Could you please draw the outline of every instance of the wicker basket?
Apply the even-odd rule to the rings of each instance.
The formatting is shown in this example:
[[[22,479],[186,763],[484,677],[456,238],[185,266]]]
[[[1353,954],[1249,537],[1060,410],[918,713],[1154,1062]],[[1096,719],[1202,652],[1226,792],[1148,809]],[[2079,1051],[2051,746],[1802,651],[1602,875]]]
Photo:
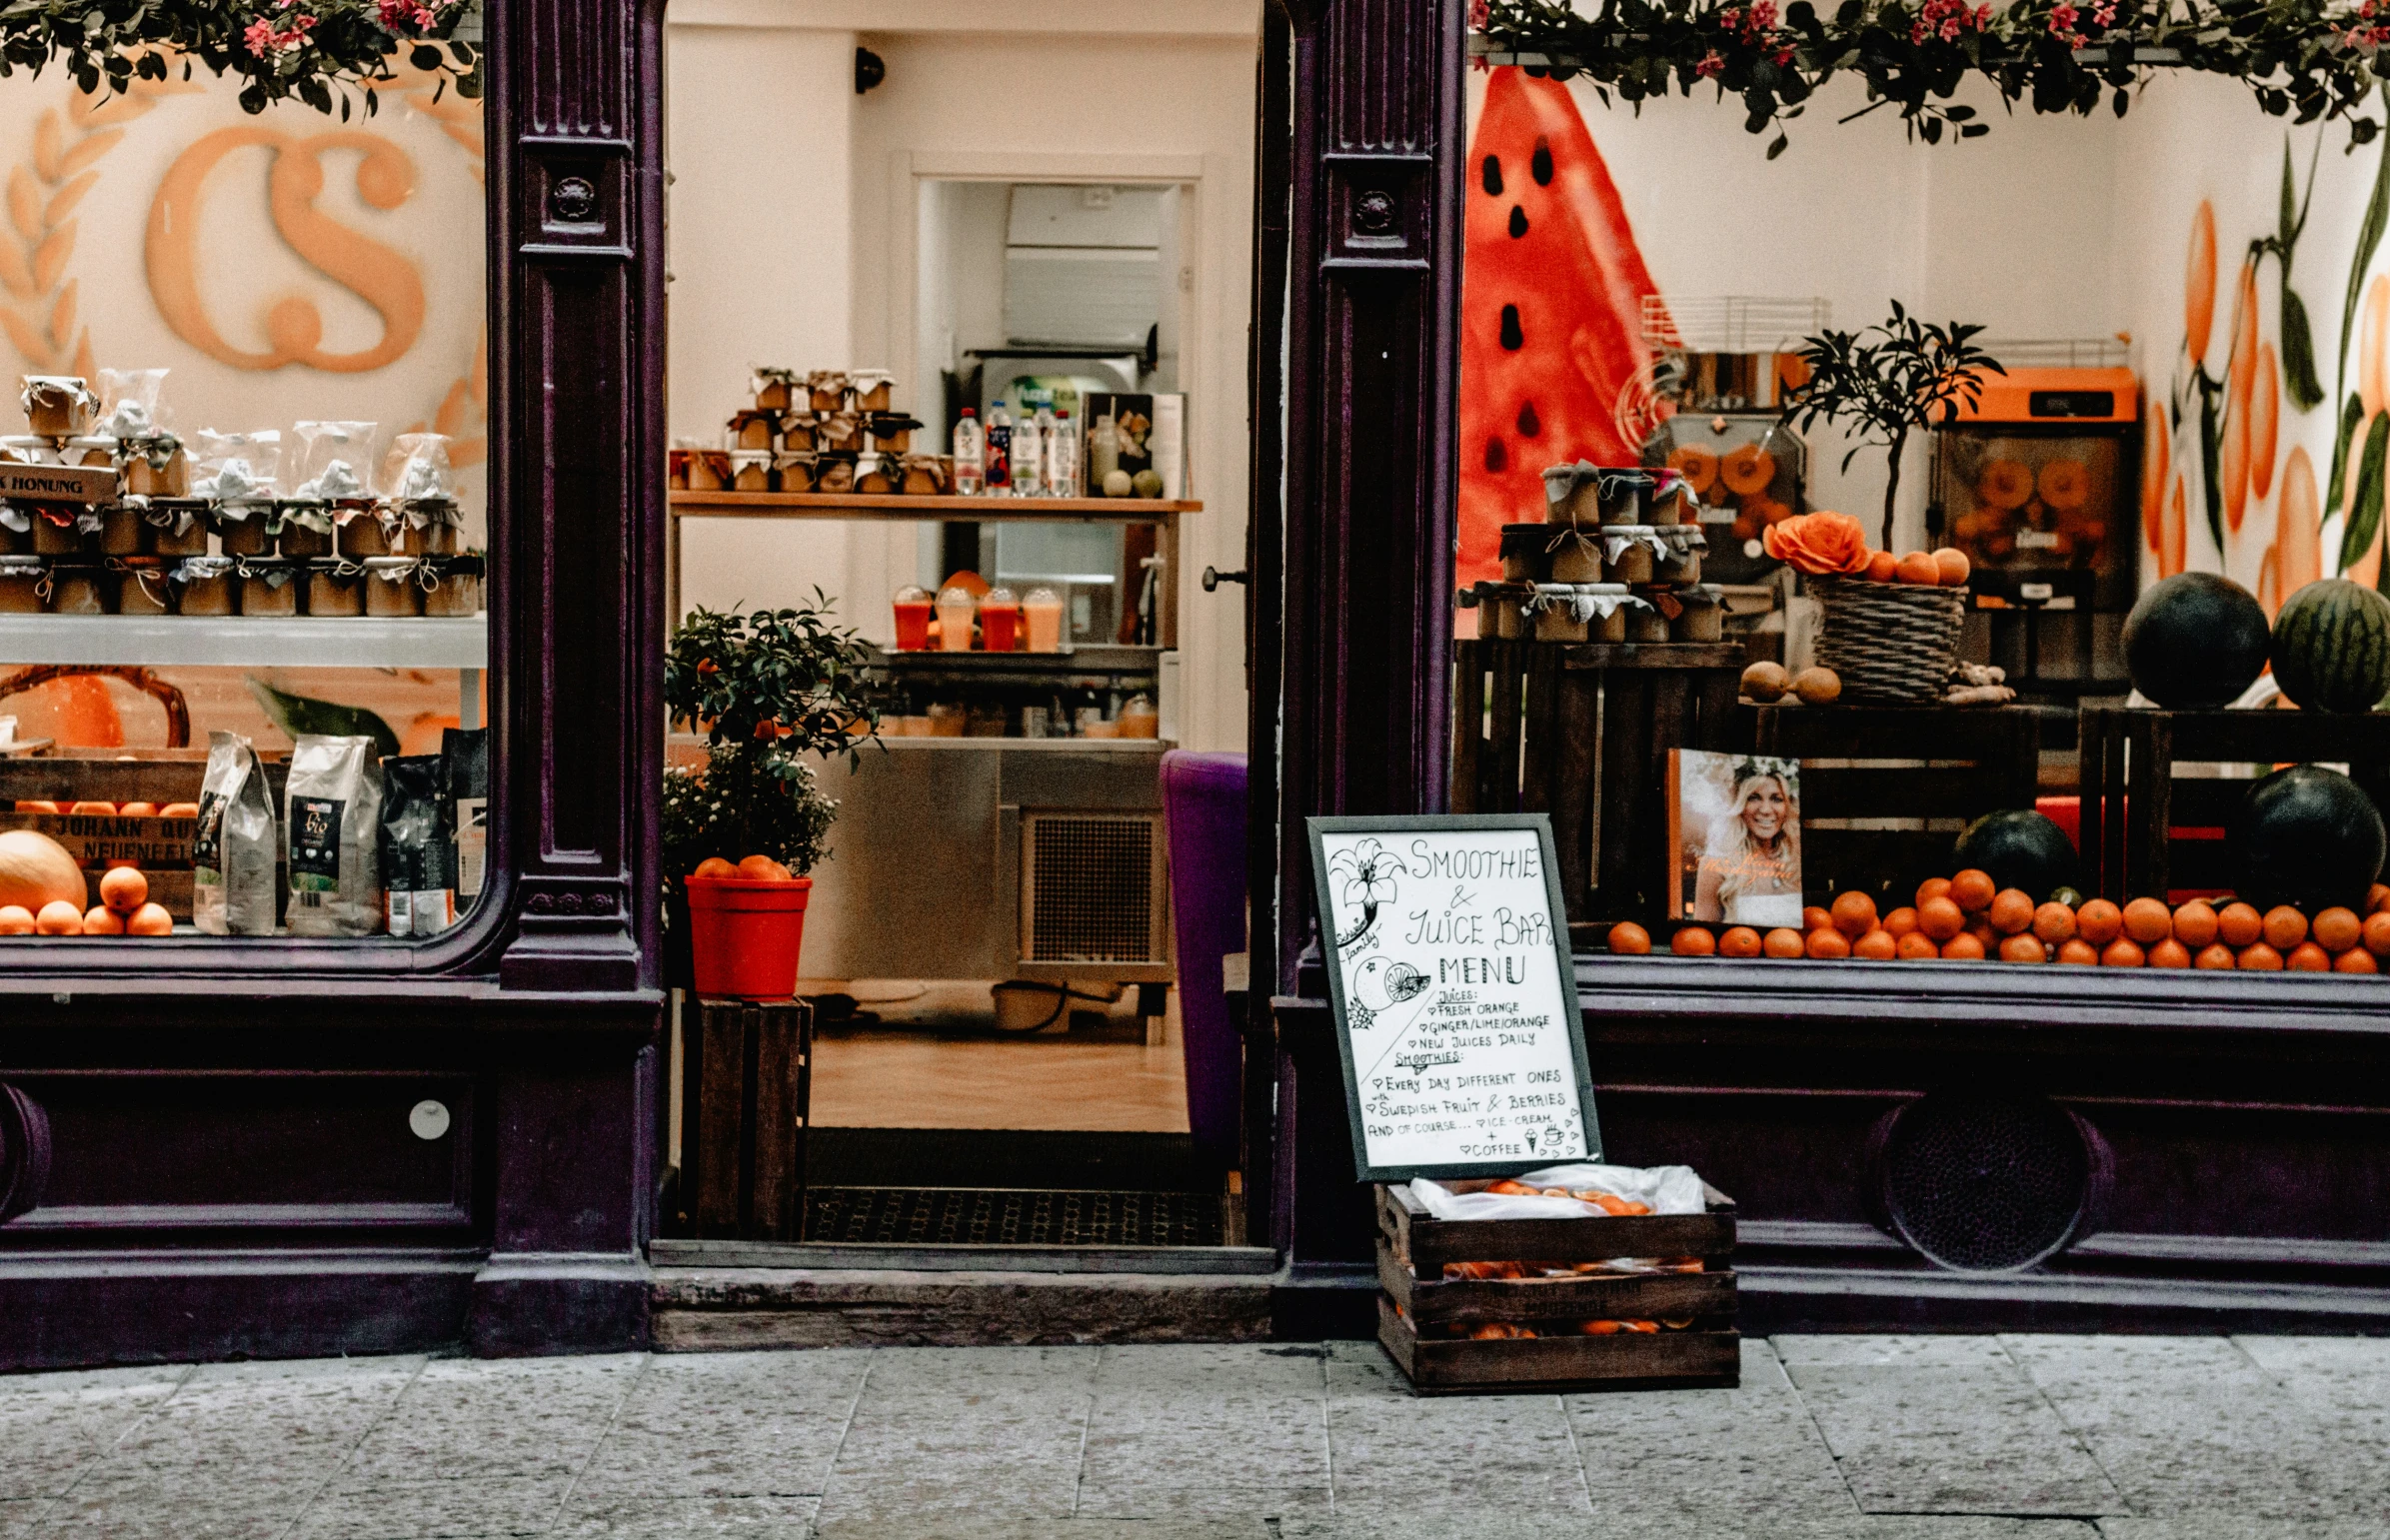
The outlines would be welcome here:
[[[1815,660],[1841,680],[1843,700],[1857,704],[1930,704],[1942,701],[1960,642],[1967,590],[1836,578],[1812,579],[1823,609]]]

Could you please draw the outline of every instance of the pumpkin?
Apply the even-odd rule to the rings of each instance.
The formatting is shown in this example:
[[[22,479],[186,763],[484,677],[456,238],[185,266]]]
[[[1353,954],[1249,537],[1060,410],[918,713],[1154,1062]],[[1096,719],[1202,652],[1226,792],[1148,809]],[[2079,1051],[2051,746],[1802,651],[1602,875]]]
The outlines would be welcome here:
[[[2383,866],[2386,837],[2383,819],[2368,794],[2346,775],[2308,764],[2275,771],[2254,782],[2227,826],[2227,852],[2238,895],[2260,910],[2288,903],[2308,912],[2360,905]]]
[[[0,905],[19,905],[38,914],[50,903],[70,900],[80,913],[88,891],[81,867],[67,851],[48,835],[26,829],[0,830]]]
[[[2366,713],[2390,695],[2390,599],[2344,579],[2328,579],[2305,584],[2284,603],[2274,625],[2270,655],[2274,676],[2285,696],[2301,709],[2329,713]]]
[[[2126,619],[2121,638],[2128,672],[2140,694],[2161,708],[2173,710],[2223,707],[2239,697],[2266,667],[2272,634],[2263,608],[2247,590],[2216,574],[2180,571],[2144,592]]]

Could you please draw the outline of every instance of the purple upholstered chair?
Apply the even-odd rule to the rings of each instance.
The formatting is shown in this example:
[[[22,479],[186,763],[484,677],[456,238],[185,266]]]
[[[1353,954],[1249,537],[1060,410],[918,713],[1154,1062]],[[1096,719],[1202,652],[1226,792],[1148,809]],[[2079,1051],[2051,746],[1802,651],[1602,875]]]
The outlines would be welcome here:
[[[1174,751],[1164,755],[1160,769],[1176,938],[1190,1126],[1198,1151],[1226,1165],[1237,1153],[1240,1045],[1227,1011],[1221,961],[1226,954],[1245,950],[1247,758],[1242,754]]]

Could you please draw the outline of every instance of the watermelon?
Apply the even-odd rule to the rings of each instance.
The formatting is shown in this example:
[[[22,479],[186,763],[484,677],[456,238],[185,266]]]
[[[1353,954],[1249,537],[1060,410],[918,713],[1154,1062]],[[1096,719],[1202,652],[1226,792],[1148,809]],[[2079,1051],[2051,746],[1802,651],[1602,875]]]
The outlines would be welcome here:
[[[2275,771],[2254,782],[2227,827],[2227,852],[2239,896],[2263,909],[2288,902],[2311,914],[2338,904],[2365,913],[2365,900],[2384,863],[2386,834],[2383,818],[2369,795],[2346,775],[2309,764]]]
[[[2284,603],[2274,625],[2270,655],[2273,673],[2285,697],[2302,709],[2327,713],[2367,713],[2390,695],[2390,602],[2382,594],[2344,579],[2326,579],[2305,584]]]
[[[2219,708],[2238,698],[2266,667],[2272,638],[2265,611],[2250,592],[2218,574],[2184,571],[2145,590],[2126,619],[2121,638],[2128,672],[2138,692],[2160,708],[2175,710]]]
[[[1954,870],[1978,868],[1988,873],[2000,888],[2018,888],[2030,894],[2037,903],[2048,899],[2058,889],[2073,885],[2078,879],[2078,859],[2074,844],[2060,824],[2036,810],[2004,809],[1990,812],[1975,820],[1958,836],[1953,849]]]
[[[1638,464],[1641,445],[1625,443],[1614,421],[1617,403],[1652,357],[1642,340],[1641,301],[1656,291],[1614,184],[1566,85],[1507,66],[1491,71],[1469,158],[1464,212],[1459,463],[1459,580],[1496,579],[1500,526],[1543,519],[1546,502],[1540,471],[1560,463]]]

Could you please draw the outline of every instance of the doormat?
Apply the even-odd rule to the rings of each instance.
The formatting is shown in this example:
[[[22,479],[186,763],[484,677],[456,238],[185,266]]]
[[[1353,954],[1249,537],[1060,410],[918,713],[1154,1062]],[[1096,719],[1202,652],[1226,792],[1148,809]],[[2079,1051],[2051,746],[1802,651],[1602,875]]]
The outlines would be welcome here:
[[[901,1244],[1119,1246],[1217,1246],[1223,1244],[1221,1202],[1217,1194],[1146,1191],[831,1187],[812,1189],[805,1238],[814,1244]]]

